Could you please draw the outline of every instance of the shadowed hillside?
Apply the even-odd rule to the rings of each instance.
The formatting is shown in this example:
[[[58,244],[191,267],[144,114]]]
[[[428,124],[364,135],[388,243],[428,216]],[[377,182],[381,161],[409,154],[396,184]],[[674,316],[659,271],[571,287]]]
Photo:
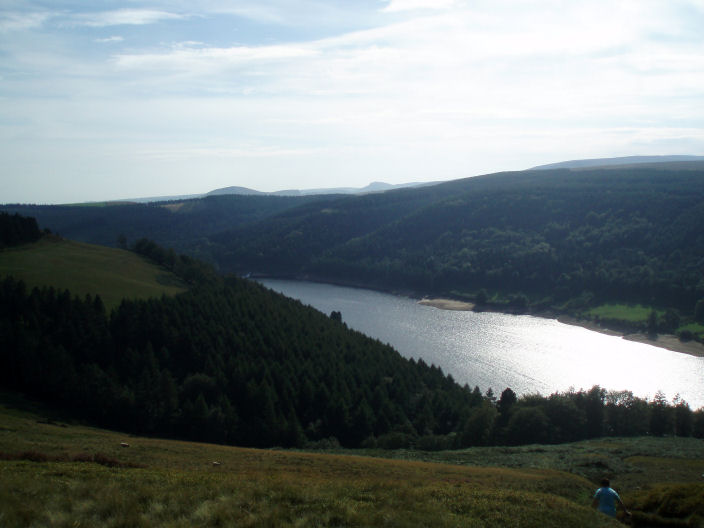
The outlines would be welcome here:
[[[704,299],[701,259],[704,254],[704,170],[701,162],[666,162],[641,165],[527,171],[486,175],[428,186],[360,196],[220,196],[162,204],[97,207],[33,206],[2,206],[6,210],[37,216],[40,226],[86,241],[115,244],[143,236],[206,260],[225,272],[302,276],[381,289],[450,296],[489,303],[491,309],[545,311],[585,315],[589,309],[607,304],[640,304],[656,312],[653,321],[639,320],[630,330],[670,333],[686,328],[690,338],[704,332],[704,327],[687,327],[704,317],[696,312],[696,304]]]

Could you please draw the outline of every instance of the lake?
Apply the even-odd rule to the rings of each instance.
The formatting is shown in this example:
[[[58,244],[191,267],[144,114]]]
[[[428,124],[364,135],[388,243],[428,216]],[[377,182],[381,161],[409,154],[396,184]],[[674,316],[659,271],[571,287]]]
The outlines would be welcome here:
[[[588,389],[597,384],[609,390],[630,390],[637,396],[651,398],[660,389],[670,400],[678,393],[695,409],[704,406],[704,359],[603,334],[553,320],[530,316],[443,310],[419,304],[413,299],[367,290],[309,282],[261,279],[262,284],[328,314],[333,311],[340,311],[344,322],[350,327],[391,345],[403,355],[437,365],[461,384],[477,385],[484,393],[490,386],[497,396],[508,386],[519,395],[538,392],[543,395],[570,389]]]

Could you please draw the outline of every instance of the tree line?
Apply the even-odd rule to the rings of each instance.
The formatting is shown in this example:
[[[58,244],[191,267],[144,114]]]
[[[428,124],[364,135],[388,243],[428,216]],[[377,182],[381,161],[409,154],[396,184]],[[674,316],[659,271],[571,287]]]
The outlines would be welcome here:
[[[517,395],[509,388],[500,394],[460,385],[436,366],[404,358],[390,347],[347,328],[339,311],[327,315],[240,278],[211,275],[207,281],[195,281],[188,293],[148,300],[125,300],[109,314],[98,296],[79,298],[52,288],[27,289],[23,282],[7,277],[0,282],[0,384],[64,409],[95,424],[133,432],[257,447],[284,446],[308,447],[325,446],[442,449],[482,445],[565,442],[608,435],[677,435],[704,437],[704,409],[694,411],[679,398],[670,402],[660,393],[651,402],[627,392],[609,392],[601,388],[543,395]],[[171,253],[146,240],[139,245],[142,251],[172,262]],[[187,269],[173,259],[173,269],[185,274]]]
[[[657,324],[665,331],[694,319],[697,303],[704,301],[701,256],[704,252],[704,175],[702,169],[683,169],[665,163],[658,166],[512,172],[463,179],[432,186],[359,196],[217,196],[171,203],[111,205],[107,207],[31,206],[3,206],[5,210],[38,216],[40,224],[77,240],[110,245],[123,244],[143,236],[213,265],[221,272],[299,275],[384,289],[476,298],[483,289],[496,304],[516,303],[516,308],[576,313],[605,302],[640,303],[671,313]]]
[[[360,284],[379,289],[465,297],[477,301],[481,292],[489,292],[489,299],[497,308],[578,313],[603,303],[640,303],[668,313],[651,326],[668,333],[703,315],[695,307],[704,300],[701,256],[704,252],[704,174],[702,170],[673,170],[666,168],[593,169],[580,171],[560,170],[500,174],[455,181],[436,186],[445,190],[418,204],[414,200],[426,189],[378,197],[379,204],[368,198],[349,198],[318,208],[300,208],[209,237],[221,269],[310,276],[323,280]],[[416,205],[406,209],[397,203]]]
[[[446,434],[458,428],[474,396],[435,367],[405,359],[388,346],[348,329],[345,324],[247,281],[231,278],[208,284],[199,284],[180,296],[125,302],[108,315],[99,297],[76,298],[67,292],[46,288],[28,290],[22,282],[9,277],[0,282],[0,380],[3,388],[16,390],[65,409],[96,424],[134,432],[252,446],[301,446],[319,442],[357,446],[370,437],[380,437],[398,430]]]
[[[34,242],[40,239],[42,235],[35,218],[31,217],[22,216],[17,213],[11,214],[4,212],[0,212],[0,249],[26,243]]]

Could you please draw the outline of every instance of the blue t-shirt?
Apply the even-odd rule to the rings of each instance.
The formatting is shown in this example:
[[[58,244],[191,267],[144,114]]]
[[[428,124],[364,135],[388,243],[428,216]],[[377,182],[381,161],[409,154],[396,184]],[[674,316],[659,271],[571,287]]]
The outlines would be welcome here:
[[[616,491],[609,487],[600,487],[595,493],[594,498],[599,500],[597,510],[611,516],[616,516],[616,505],[617,501],[620,501],[620,497]]]

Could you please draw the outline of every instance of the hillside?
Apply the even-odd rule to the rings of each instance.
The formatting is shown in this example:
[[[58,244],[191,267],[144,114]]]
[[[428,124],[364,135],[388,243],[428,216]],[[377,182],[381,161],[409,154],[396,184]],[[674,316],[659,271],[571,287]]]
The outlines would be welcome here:
[[[59,422],[3,406],[0,410],[0,466],[3,476],[0,482],[0,509],[4,526],[63,525],[140,526],[339,526],[494,526],[593,527],[618,525],[587,507],[593,484],[579,477],[546,469],[513,469],[466,467],[453,465],[283,451],[264,451],[136,437]]]
[[[161,204],[100,207],[75,207],[3,206],[7,210],[36,215],[41,226],[87,241],[114,244],[121,233],[131,242],[139,235],[210,262],[221,271],[299,277],[364,286],[379,289],[479,301],[482,309],[573,315],[626,332],[677,333],[686,338],[704,338],[704,285],[701,281],[701,260],[704,253],[704,171],[701,161],[497,173],[427,186],[359,196],[223,196]],[[612,312],[610,306],[642,306],[616,320],[597,315]],[[640,309],[649,316],[633,318]]]
[[[607,170],[575,171],[559,170],[522,174],[515,173],[467,180],[454,196],[429,205],[360,239],[346,241],[310,259],[310,270],[329,275],[358,277],[373,283],[389,283],[394,287],[404,285],[420,291],[448,292],[453,291],[501,290],[559,302],[587,294],[603,300],[624,300],[658,304],[691,311],[701,295],[697,267],[704,250],[704,238],[699,227],[704,220],[704,172],[672,171],[651,169],[615,172]]]
[[[0,211],[7,211],[36,218],[39,225],[72,240],[115,247],[120,244],[119,239],[123,237],[129,246],[142,236],[157,241],[162,245],[193,254],[197,246],[203,246],[202,242],[210,235],[237,226],[255,222],[317,199],[317,197],[251,196],[227,195],[184,200],[163,201],[152,203],[122,203],[118,202],[71,205],[50,205],[12,204],[0,205]]]
[[[497,308],[529,309],[584,314],[583,310],[608,303],[642,304],[664,313],[668,308],[676,310],[655,323],[659,332],[672,332],[693,319],[696,304],[704,295],[700,279],[704,240],[700,226],[704,224],[704,170],[680,170],[664,163],[655,168],[554,170],[498,174],[440,184],[425,191],[384,193],[375,204],[357,199],[299,208],[252,225],[209,237],[222,248],[214,251],[224,269],[307,276],[322,280],[364,285],[375,288],[479,299],[479,292]]]
[[[406,359],[390,347],[347,328],[337,313],[329,316],[268,290],[259,284],[233,277],[219,277],[203,264],[141,238],[134,248],[187,281],[192,287],[179,295],[124,300],[108,314],[101,300],[91,295],[77,296],[52,286],[28,290],[24,283],[11,276],[0,280],[0,387],[20,391],[98,424],[135,432],[258,447],[335,445],[389,448],[414,446],[433,450],[495,444],[557,443],[610,435],[674,435],[704,437],[704,409],[693,411],[685,401],[668,402],[661,393],[648,402],[627,392],[609,392],[599,387],[544,396],[526,395],[520,398],[508,387],[497,397],[492,392],[457,384],[452,377],[422,360]],[[117,251],[83,247],[72,266],[89,285],[97,266],[94,256]],[[26,259],[26,271],[41,267],[51,259]],[[51,279],[63,267],[50,265],[45,275]],[[118,269],[130,281],[130,267]]]
[[[32,290],[11,274],[0,281],[0,386],[29,394],[95,423],[133,431],[252,446],[296,446],[318,442],[357,446],[367,439],[389,435],[443,434],[459,431],[469,410],[482,402],[482,394],[460,386],[436,367],[406,359],[390,347],[347,328],[343,323],[246,280],[217,277],[200,263],[161,248],[144,239],[137,242],[136,250],[158,260],[192,285],[189,290],[179,295],[124,300],[109,314],[95,294],[75,296],[57,286],[70,277],[76,290],[92,290],[91,283],[104,281],[102,288],[124,294],[137,270],[122,263],[114,272],[123,282],[105,273],[107,259],[116,254],[129,257],[128,262],[146,265],[139,256],[122,251],[51,240],[4,251],[4,256],[21,257],[22,265],[8,271],[21,271],[52,285]]]
[[[568,168],[610,167],[629,165],[637,165],[663,163],[682,162],[691,162],[700,163],[704,162],[704,156],[678,155],[663,155],[661,156],[632,156],[608,158],[590,159],[566,161],[533,167],[531,170],[561,169]]]
[[[590,527],[619,525],[587,507],[597,479],[607,473],[632,512],[634,526],[701,526],[704,488],[700,482],[702,440],[644,438],[599,440],[554,446],[483,448],[435,453],[405,451],[383,452],[383,458],[368,458],[369,452],[325,454],[279,450],[267,451],[130,436],[63,421],[60,416],[7,393],[0,393],[0,509],[4,526],[54,525],[159,526],[393,526]]]
[[[34,287],[51,286],[59,291],[66,290],[81,297],[99,295],[108,310],[116,308],[123,299],[144,299],[166,295],[172,295],[186,291],[186,284],[177,277],[132,252],[124,250],[82,243],[49,236],[45,236],[38,242],[0,250],[0,277],[11,276],[24,281],[30,289]]]

